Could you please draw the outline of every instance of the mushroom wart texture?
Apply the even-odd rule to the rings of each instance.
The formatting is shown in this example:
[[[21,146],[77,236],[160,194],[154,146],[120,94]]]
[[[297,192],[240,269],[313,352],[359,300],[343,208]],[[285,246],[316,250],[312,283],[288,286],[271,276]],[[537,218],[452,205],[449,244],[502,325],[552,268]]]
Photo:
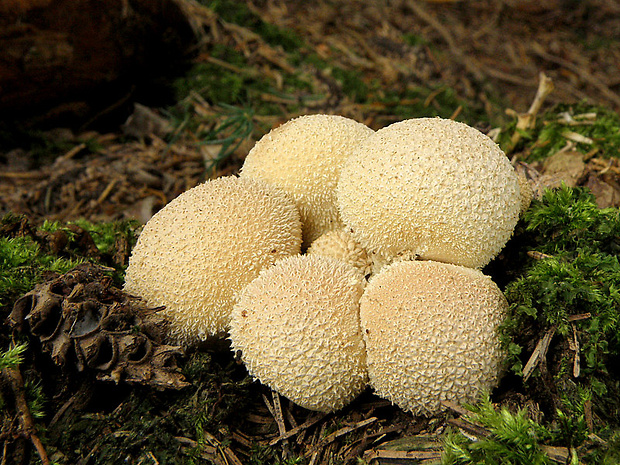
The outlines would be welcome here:
[[[293,197],[300,212],[303,228],[303,237],[305,247],[325,232],[342,227],[336,200],[336,188],[341,167],[356,145],[375,132],[363,124],[343,116],[318,114],[302,116],[291,120],[274,129],[260,139],[249,152],[241,170],[241,177],[260,179],[281,188]]]
[[[367,361],[370,384],[378,395],[415,414],[433,415],[441,411],[441,401],[474,402],[483,391],[490,391],[498,381],[503,356],[496,329],[503,320],[508,306],[505,297],[493,281],[479,271],[465,267],[429,261],[400,261],[386,267],[369,282],[360,301],[360,317],[367,353]]]
[[[280,190],[260,181],[229,176],[208,181],[183,193],[152,217],[145,226],[131,255],[126,275],[125,291],[143,297],[151,306],[165,306],[164,314],[170,322],[171,339],[186,345],[228,329],[231,310],[238,292],[259,274],[260,270],[281,258],[299,253],[301,241],[301,225],[298,213],[291,199]]]
[[[361,271],[365,276],[371,274],[373,262],[372,259],[364,249],[355,241],[350,233],[343,229],[339,229],[326,232],[316,239],[307,250],[307,254],[315,254],[339,259],[350,264]]]
[[[407,250],[425,259],[479,268],[484,266],[499,253],[511,236],[518,219],[520,207],[520,192],[516,173],[502,150],[489,138],[479,131],[462,123],[439,118],[418,118],[395,123],[379,130],[361,142],[343,165],[337,190],[338,202],[342,219],[357,241],[371,252],[377,252],[388,257]]]
[[[300,255],[280,260],[275,266],[266,269],[244,289],[232,313],[230,336],[233,350],[242,351],[242,359],[251,375],[290,400],[307,409],[326,412],[342,408],[364,390],[367,384],[364,343],[361,334],[359,316],[359,301],[365,282],[361,274],[350,265],[332,258],[315,255]]]

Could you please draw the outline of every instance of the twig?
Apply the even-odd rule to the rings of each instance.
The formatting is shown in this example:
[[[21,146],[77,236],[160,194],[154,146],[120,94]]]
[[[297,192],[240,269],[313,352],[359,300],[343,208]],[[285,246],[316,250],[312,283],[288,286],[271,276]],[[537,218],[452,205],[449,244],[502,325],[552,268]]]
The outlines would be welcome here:
[[[325,418],[326,414],[322,414],[313,417],[309,419],[302,424],[284,433],[270,441],[268,445],[273,446],[282,440],[288,439],[303,431],[312,426],[320,421]]]
[[[355,430],[363,427],[373,423],[379,419],[376,417],[372,417],[365,420],[363,420],[353,425],[342,428],[329,435],[320,441],[318,445],[314,447],[308,452],[304,455],[307,457],[311,455],[320,450],[321,447],[324,447],[333,442],[339,437],[349,433]]]
[[[544,445],[540,445],[541,450],[553,461],[557,463],[564,464],[568,463],[569,453],[568,449],[565,447],[559,447]]]
[[[554,89],[553,81],[542,72],[539,75],[539,83],[535,97],[527,112],[520,114],[511,109],[506,110],[507,113],[517,117],[517,122],[515,130],[511,137],[510,144],[506,150],[507,154],[512,151],[522,137],[522,132],[530,129],[534,127],[536,122],[536,118],[546,98]]]
[[[492,435],[488,430],[483,427],[472,422],[461,418],[455,419],[448,419],[448,423],[476,437],[488,437]]]
[[[578,378],[580,374],[580,346],[579,341],[577,335],[577,330],[574,324],[572,324],[573,334],[573,348],[575,352],[574,356],[573,367],[573,377]]]
[[[552,338],[556,330],[556,326],[555,325],[551,327],[539,341],[531,356],[526,365],[523,371],[523,378],[525,382],[529,378],[540,361],[545,358]]]
[[[23,378],[18,368],[6,368],[1,371],[3,377],[8,380],[15,397],[15,401],[17,409],[20,415],[20,422],[22,426],[24,436],[30,440],[37,451],[43,465],[51,465],[45,448],[35,432],[35,428],[34,421],[26,400],[24,384]]]
[[[264,402],[265,402],[277,425],[281,437],[286,434],[286,427],[283,416],[281,406],[279,394],[275,391],[272,391],[273,406],[269,401],[265,395],[263,395]],[[286,459],[290,457],[291,453],[288,441],[285,437],[282,441],[282,446],[284,458]]]
[[[405,461],[410,462],[413,464],[439,464],[442,453],[439,451],[402,451],[380,450],[371,450],[364,454],[364,460],[370,464],[375,460],[379,463],[398,461],[398,463],[402,463]]]
[[[551,255],[549,255],[538,251],[532,250],[531,251],[527,251],[526,254],[530,257],[536,260],[541,260],[554,257]]]

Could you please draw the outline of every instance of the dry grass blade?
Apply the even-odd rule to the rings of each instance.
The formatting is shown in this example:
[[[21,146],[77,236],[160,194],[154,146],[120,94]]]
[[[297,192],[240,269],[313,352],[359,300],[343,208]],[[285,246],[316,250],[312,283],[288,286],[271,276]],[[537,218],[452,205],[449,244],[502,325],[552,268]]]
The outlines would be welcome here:
[[[309,428],[325,418],[326,414],[322,414],[310,418],[300,425],[282,434],[276,438],[272,439],[269,443],[270,446],[272,446],[283,440],[288,439]]]
[[[367,463],[376,465],[383,464],[415,464],[424,465],[441,464],[441,452],[437,451],[398,451],[374,450],[364,454],[364,459]]]

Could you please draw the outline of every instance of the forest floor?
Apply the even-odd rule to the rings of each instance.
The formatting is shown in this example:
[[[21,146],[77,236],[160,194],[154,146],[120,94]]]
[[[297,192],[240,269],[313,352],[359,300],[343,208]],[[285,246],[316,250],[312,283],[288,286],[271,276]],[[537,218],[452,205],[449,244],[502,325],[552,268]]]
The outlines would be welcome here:
[[[0,214],[24,215],[2,223],[2,236],[31,238],[49,255],[71,260],[85,257],[121,271],[140,224],[181,193],[209,178],[236,173],[249,149],[266,132],[293,117],[311,113],[341,114],[377,128],[411,117],[436,116],[461,120],[496,138],[516,166],[521,162],[535,189],[559,185],[561,180],[570,186],[586,186],[595,194],[598,208],[620,206],[620,178],[618,116],[620,109],[620,6],[613,0],[564,1],[554,0],[443,0],[379,2],[335,0],[315,2],[239,1],[202,1],[209,9],[193,4],[190,15],[201,38],[186,73],[169,83],[176,100],[164,108],[139,106],[114,129],[98,130],[96,125],[24,131],[26,143],[13,144],[0,154]],[[133,382],[116,384],[109,368],[89,371],[72,359],[60,370],[46,355],[56,346],[39,339],[31,344],[23,370],[25,381],[41,378],[39,386],[47,399],[34,427],[53,463],[214,463],[218,464],[261,463],[439,463],[442,447],[441,433],[451,428],[482,437],[491,433],[466,419],[456,405],[434,418],[414,417],[367,392],[340,413],[326,415],[305,411],[248,379],[246,372],[219,340],[177,359],[159,386],[140,371]],[[10,413],[2,421],[3,459],[8,463],[40,463],[20,420],[20,409],[0,405]],[[513,408],[528,407],[529,418],[538,421],[544,416],[522,382],[509,376],[492,398]],[[534,113],[540,119],[528,128],[516,130],[517,117],[530,111],[545,75],[554,87]],[[544,445],[546,457],[554,463],[571,463],[571,443]],[[115,249],[102,252],[97,224],[134,220],[110,232]],[[2,301],[2,348],[15,336],[4,322],[20,295],[14,294],[9,301]],[[612,133],[591,138],[580,131],[583,127],[611,128]],[[57,225],[86,220],[68,230]],[[600,438],[595,435],[586,445],[592,449]],[[93,271],[88,279],[107,282]],[[164,347],[157,333],[148,336]],[[59,224],[40,229],[45,221]]]

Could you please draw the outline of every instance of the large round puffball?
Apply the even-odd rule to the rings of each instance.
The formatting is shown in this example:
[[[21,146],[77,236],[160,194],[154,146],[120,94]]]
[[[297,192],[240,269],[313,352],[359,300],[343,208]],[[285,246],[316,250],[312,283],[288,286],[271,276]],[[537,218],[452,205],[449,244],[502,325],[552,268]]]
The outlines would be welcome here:
[[[342,227],[336,200],[336,188],[341,167],[356,145],[375,132],[363,124],[343,116],[318,114],[303,116],[293,119],[274,129],[260,139],[249,152],[241,169],[241,176],[260,179],[279,187],[293,197],[300,212],[303,231],[303,245],[307,246],[322,234],[330,230]]]
[[[251,375],[280,394],[299,405],[310,410],[329,412],[342,408],[363,391],[367,384],[364,343],[361,334],[359,316],[359,300],[364,288],[364,280],[360,272],[342,260],[316,255],[301,255],[280,260],[275,266],[266,269],[245,288],[232,313],[230,336],[233,350],[241,352],[242,359]]]
[[[429,261],[400,261],[386,267],[369,282],[360,301],[360,317],[367,353],[367,361],[370,384],[378,395],[415,414],[433,415],[441,411],[441,401],[462,403],[475,401],[483,392],[491,390],[497,384],[503,357],[497,330],[507,311],[507,301],[495,283],[479,271],[466,267]]]
[[[338,187],[338,200],[342,219],[351,230],[356,240],[369,250],[389,257],[404,251],[412,252],[422,258],[477,268],[483,267],[498,254],[510,237],[519,217],[520,205],[519,183],[514,169],[498,145],[481,132],[463,123],[437,118],[421,118],[402,121],[380,129],[359,144],[342,169]]]
[[[144,227],[130,258],[125,280],[125,290],[144,298],[149,305],[165,306],[164,313],[170,323],[170,338],[180,344],[187,345],[227,330],[233,305],[238,292],[259,274],[260,270],[281,258],[299,253],[301,241],[301,225],[299,215],[292,200],[280,190],[260,181],[229,176],[208,181],[181,194],[153,216]]]

